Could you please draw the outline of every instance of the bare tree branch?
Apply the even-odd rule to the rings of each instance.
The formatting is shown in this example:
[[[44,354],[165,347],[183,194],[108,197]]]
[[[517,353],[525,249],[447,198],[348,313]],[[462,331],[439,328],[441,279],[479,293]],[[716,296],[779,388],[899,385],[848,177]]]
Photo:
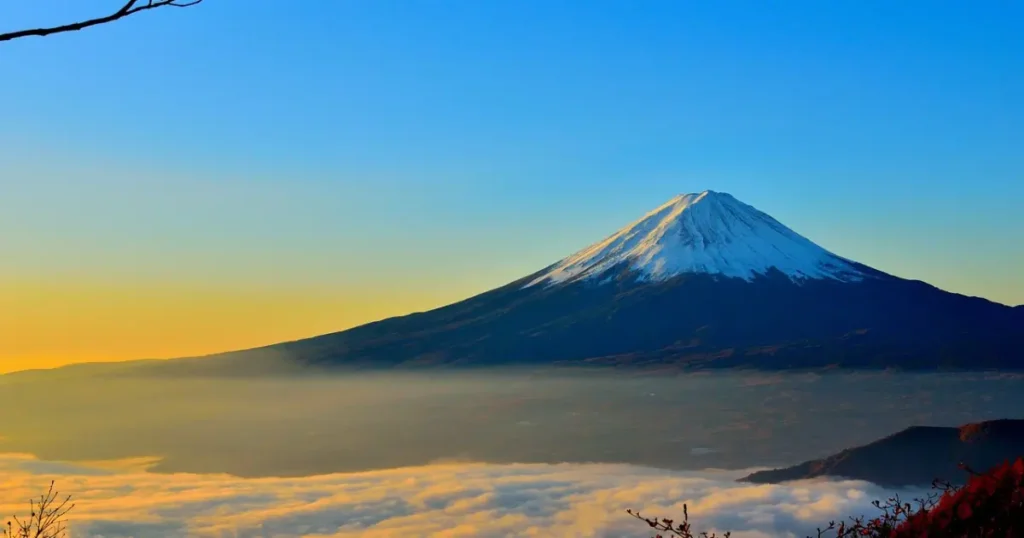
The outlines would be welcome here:
[[[133,14],[161,7],[189,7],[199,4],[204,0],[129,0],[117,11],[109,15],[84,21],[46,28],[40,28],[17,31],[6,33],[0,33],[0,42],[31,36],[45,36],[53,34],[80,30],[85,28],[115,21]]]
[[[66,516],[75,507],[70,502],[70,495],[61,500],[58,493],[54,488],[54,483],[52,480],[46,493],[40,495],[38,499],[30,499],[30,514],[28,518],[23,520],[16,516],[7,522],[2,534],[3,538],[67,538],[67,525]]]

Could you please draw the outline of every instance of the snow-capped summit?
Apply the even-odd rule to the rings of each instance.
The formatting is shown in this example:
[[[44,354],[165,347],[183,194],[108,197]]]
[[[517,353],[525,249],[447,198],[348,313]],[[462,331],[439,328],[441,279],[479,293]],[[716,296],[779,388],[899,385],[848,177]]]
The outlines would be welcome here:
[[[848,260],[831,253],[785,226],[770,216],[728,194],[709,191],[678,195],[611,236],[556,263],[526,285],[545,284],[549,285],[600,276],[611,270],[626,268],[637,272],[642,279],[661,280],[685,273],[702,273],[749,280],[775,269],[797,282],[809,279],[830,279],[845,282],[859,281],[867,275]]]

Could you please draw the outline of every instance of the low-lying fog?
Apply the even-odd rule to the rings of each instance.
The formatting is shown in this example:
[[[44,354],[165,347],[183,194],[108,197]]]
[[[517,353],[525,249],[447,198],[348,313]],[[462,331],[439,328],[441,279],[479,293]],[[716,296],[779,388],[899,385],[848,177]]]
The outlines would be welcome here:
[[[993,374],[711,374],[668,376],[542,372],[348,374],[316,378],[194,379],[94,375],[79,373],[0,376],[0,452],[33,454],[44,460],[102,460],[141,457],[159,457],[157,472],[227,473],[245,477],[306,475],[421,465],[443,461],[546,463],[573,462],[627,463],[681,470],[732,469],[791,464],[871,441],[911,425],[953,425],[976,420],[1020,416],[1024,407],[1024,380]]]

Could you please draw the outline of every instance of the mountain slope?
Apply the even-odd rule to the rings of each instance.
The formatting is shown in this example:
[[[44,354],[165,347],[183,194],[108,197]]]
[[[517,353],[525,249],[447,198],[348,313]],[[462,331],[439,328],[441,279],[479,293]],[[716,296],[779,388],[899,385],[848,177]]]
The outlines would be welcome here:
[[[926,485],[937,479],[961,484],[968,474],[958,467],[961,462],[978,471],[983,471],[1006,461],[1012,461],[1024,455],[1024,420],[1004,419],[964,425],[959,427],[912,427],[885,438],[866,445],[846,450],[823,459],[810,461],[787,468],[756,472],[740,480],[755,483],[774,483],[827,476],[863,480],[886,486]]]
[[[814,368],[823,366],[928,368],[945,367],[1017,368],[1024,364],[1024,319],[1010,307],[980,299],[945,292],[925,283],[897,278],[828,252],[772,218],[726,194],[709,192],[678,196],[616,234],[534,274],[497,289],[442,308],[372,323],[341,332],[262,349],[303,365],[360,367],[477,366],[566,363],[686,367]]]

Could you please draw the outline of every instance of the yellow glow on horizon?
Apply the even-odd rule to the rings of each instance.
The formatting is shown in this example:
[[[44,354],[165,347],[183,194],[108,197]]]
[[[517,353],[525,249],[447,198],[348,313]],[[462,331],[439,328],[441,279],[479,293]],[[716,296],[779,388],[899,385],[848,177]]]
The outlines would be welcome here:
[[[259,346],[341,330],[373,320],[431,308],[458,298],[452,291],[415,292],[408,289],[269,289],[251,285],[229,289],[207,285],[163,285],[128,283],[81,283],[22,281],[0,283],[0,373],[77,363],[194,356]]]

